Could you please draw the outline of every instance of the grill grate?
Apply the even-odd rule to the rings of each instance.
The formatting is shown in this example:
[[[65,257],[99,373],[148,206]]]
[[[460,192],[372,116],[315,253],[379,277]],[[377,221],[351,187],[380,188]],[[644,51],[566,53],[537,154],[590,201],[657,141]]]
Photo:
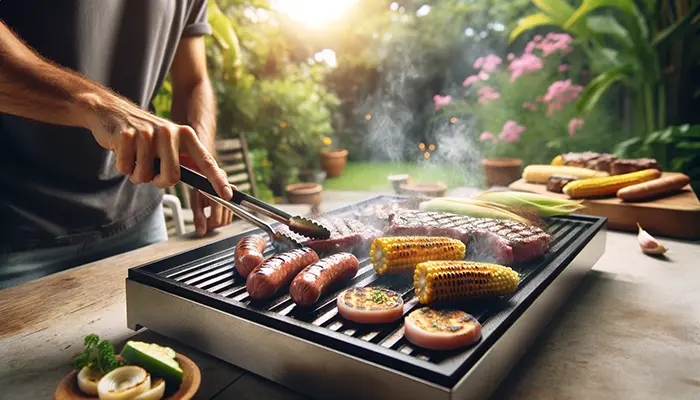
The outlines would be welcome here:
[[[544,259],[513,266],[522,276],[519,291],[503,299],[462,302],[459,307],[473,315],[482,325],[482,340],[475,346],[455,351],[435,352],[415,347],[403,337],[403,323],[377,326],[359,324],[344,320],[339,316],[335,305],[337,295],[347,287],[382,286],[398,292],[403,296],[405,314],[420,306],[413,292],[412,276],[376,275],[367,257],[360,258],[360,268],[355,278],[325,295],[312,307],[305,308],[296,306],[284,288],[277,297],[269,301],[251,301],[246,291],[245,280],[235,272],[233,257],[235,243],[243,237],[257,231],[249,231],[207,246],[141,267],[130,270],[129,278],[249,319],[361,357],[369,358],[384,365],[411,373],[439,384],[451,384],[478,359],[517,316],[519,307],[524,309],[546,285],[548,279],[553,279],[583,247],[604,222],[593,217],[570,216],[551,218],[548,225],[552,238],[550,251]],[[340,216],[350,215],[356,207],[351,207],[332,214]],[[396,198],[383,196],[372,201],[388,201]],[[275,252],[271,245],[265,251],[266,257]]]

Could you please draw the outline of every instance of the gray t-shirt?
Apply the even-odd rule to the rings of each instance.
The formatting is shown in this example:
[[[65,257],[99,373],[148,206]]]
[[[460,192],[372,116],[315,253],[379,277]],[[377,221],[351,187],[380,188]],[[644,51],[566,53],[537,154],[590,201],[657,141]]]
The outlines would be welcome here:
[[[134,185],[116,170],[114,154],[98,145],[89,130],[51,125],[0,113],[0,253],[83,243],[100,239],[130,228],[148,216],[162,200],[162,192],[150,184]],[[181,36],[208,35],[211,29],[207,22],[207,0],[0,0],[0,19],[26,43],[49,60],[78,72],[126,97],[143,108],[153,110],[151,103],[168,72]]]

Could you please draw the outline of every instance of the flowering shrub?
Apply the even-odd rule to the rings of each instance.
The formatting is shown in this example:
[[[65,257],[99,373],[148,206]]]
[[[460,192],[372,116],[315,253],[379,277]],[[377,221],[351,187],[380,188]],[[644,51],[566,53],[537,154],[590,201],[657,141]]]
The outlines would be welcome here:
[[[613,134],[614,118],[609,117],[605,108],[596,109],[585,118],[596,122],[588,124],[576,110],[575,103],[584,88],[581,81],[587,77],[578,65],[565,62],[572,54],[572,38],[566,34],[550,33],[544,36],[538,35],[526,45],[522,54],[509,54],[503,59],[493,54],[478,58],[474,63],[475,73],[463,80],[461,90],[465,95],[435,95],[433,99],[438,118],[446,117],[454,121],[455,117],[473,120],[478,128],[475,132],[485,157],[516,157],[524,159],[526,163],[549,163],[556,154],[568,151],[610,151],[612,144],[620,139]]]

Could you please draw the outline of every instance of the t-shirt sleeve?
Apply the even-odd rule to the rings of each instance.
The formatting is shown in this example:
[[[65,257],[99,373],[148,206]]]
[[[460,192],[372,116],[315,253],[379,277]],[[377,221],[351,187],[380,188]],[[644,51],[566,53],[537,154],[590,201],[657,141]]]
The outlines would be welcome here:
[[[182,36],[186,37],[191,36],[196,36],[209,35],[213,32],[209,23],[208,24],[207,0],[195,0],[185,25]]]

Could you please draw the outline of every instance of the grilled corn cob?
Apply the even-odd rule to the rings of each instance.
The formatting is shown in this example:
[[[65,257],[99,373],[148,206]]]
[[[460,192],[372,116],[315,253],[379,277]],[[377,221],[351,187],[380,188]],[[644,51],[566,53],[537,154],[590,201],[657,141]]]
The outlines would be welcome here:
[[[645,170],[605,177],[572,181],[563,187],[563,193],[568,195],[571,198],[585,198],[611,196],[616,194],[618,190],[628,186],[653,180],[661,177],[661,172],[656,169],[647,169]]]
[[[381,275],[387,272],[412,272],[416,265],[421,262],[435,260],[460,260],[465,257],[466,247],[460,240],[444,237],[382,237],[374,240],[370,250],[370,259],[376,272]]]
[[[414,274],[414,285],[415,293],[422,305],[437,301],[454,300],[504,295],[514,292],[517,288],[520,281],[519,274],[511,268],[491,263],[464,261],[430,261],[417,264]]]
[[[547,183],[548,179],[551,175],[565,175],[574,176],[578,178],[584,179],[609,176],[609,173],[602,171],[598,171],[586,168],[570,166],[540,165],[528,165],[523,169],[522,178],[531,183]]]

